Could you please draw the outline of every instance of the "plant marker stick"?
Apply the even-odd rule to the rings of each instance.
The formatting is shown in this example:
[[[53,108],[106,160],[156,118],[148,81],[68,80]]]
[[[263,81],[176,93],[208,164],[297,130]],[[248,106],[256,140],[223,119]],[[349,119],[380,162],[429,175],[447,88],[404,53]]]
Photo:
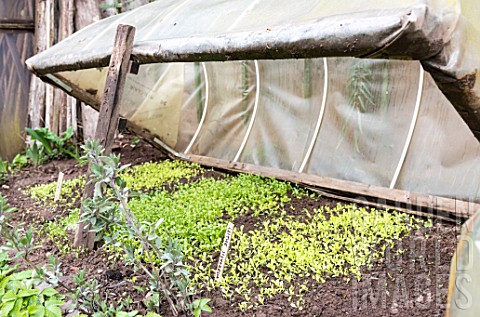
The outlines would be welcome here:
[[[229,222],[227,226],[227,227],[220,254],[217,268],[215,276],[215,278],[218,282],[222,277],[224,267],[228,250],[230,245],[231,238],[233,233],[234,225],[233,223]]]
[[[54,202],[57,202],[59,200],[61,192],[62,185],[63,183],[64,173],[62,172],[60,172],[58,176],[57,185],[55,196],[54,198]]]

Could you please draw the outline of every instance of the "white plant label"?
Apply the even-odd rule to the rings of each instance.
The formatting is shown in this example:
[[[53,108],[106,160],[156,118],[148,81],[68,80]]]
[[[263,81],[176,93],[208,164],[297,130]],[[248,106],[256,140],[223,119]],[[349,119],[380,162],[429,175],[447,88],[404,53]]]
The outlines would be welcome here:
[[[230,243],[233,233],[234,228],[234,224],[229,222],[227,226],[227,227],[220,254],[217,268],[215,276],[215,278],[217,281],[221,279],[223,274],[223,271]]]
[[[64,173],[62,172],[60,172],[58,176],[56,191],[54,199],[54,202],[57,202],[59,200],[61,192],[62,185],[63,183]]]

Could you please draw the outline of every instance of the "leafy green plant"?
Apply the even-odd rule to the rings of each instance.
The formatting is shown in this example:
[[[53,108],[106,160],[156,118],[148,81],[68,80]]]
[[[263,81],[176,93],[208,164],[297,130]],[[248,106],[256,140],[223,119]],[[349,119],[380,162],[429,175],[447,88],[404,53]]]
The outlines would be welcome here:
[[[101,293],[101,286],[96,279],[86,279],[84,270],[80,270],[73,278],[75,285],[75,291],[68,296],[72,299],[74,305],[72,309],[91,316],[98,317],[137,316],[138,311],[126,312],[123,311],[123,305],[114,306],[113,304],[108,305],[105,297],[109,295]]]
[[[8,176],[10,171],[10,167],[8,162],[7,161],[3,161],[3,160],[0,156],[0,185],[1,185],[5,184],[8,180]]]
[[[28,165],[28,157],[25,155],[21,154],[17,154],[12,160],[11,165],[14,169],[21,169]]]
[[[33,165],[36,166],[49,160],[55,158],[59,158],[68,157],[78,159],[78,152],[76,144],[72,141],[73,135],[73,128],[69,127],[66,131],[62,133],[60,137],[46,128],[33,129],[27,128],[26,129],[33,141],[32,145],[28,148],[26,152]]]
[[[140,143],[140,139],[136,137],[132,140],[130,147],[131,145],[131,147],[135,147]]]
[[[54,281],[54,278],[43,268],[38,267],[29,260],[28,256],[31,251],[35,249],[33,246],[33,235],[31,230],[27,230],[22,235],[19,231],[9,227],[8,222],[11,217],[11,213],[15,212],[15,208],[10,208],[4,198],[0,195],[0,236],[6,241],[0,249],[0,316],[44,316],[61,317],[61,311],[59,306],[63,305],[63,296],[59,295],[55,289],[50,288],[39,289],[35,287],[42,281],[42,276],[49,276],[48,281]],[[12,249],[16,251],[15,258],[21,258],[26,263],[34,269],[32,269],[13,273],[19,266],[10,267],[7,263],[10,259],[5,251]]]
[[[207,298],[204,299],[196,300],[191,304],[191,308],[195,317],[200,317],[202,312],[204,311],[207,312],[212,312],[212,310],[208,303],[211,300]]]
[[[1,316],[38,316],[61,317],[62,313],[60,308],[64,303],[63,298],[54,288],[46,288],[41,290],[35,287],[35,271],[27,270],[0,277],[0,288],[0,312]]]
[[[40,165],[47,160],[47,156],[41,151],[37,143],[35,141],[31,146],[26,149],[26,155],[30,160],[34,167]]]

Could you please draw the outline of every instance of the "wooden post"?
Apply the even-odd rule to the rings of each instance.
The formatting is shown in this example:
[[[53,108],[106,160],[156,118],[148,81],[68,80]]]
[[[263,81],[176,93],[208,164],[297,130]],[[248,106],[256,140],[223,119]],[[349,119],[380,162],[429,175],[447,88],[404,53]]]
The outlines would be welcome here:
[[[105,154],[109,153],[113,144],[114,137],[118,122],[119,107],[124,88],[126,77],[129,71],[130,57],[133,45],[135,31],[134,27],[126,25],[118,25],[116,35],[104,91],[100,108],[95,137],[105,149]],[[74,244],[76,248],[82,247],[92,249],[94,245],[95,233],[89,232],[89,228],[88,224],[80,223],[77,228]],[[83,198],[93,197],[94,187],[94,183],[86,185]]]
[[[41,81],[39,77],[33,75],[31,79],[30,89],[28,111],[28,126],[33,129],[36,129],[44,126],[45,112],[46,84]],[[47,32],[45,24],[46,5],[45,1],[35,0],[35,27],[34,54],[44,51],[47,47],[46,38],[47,40],[46,32]]]

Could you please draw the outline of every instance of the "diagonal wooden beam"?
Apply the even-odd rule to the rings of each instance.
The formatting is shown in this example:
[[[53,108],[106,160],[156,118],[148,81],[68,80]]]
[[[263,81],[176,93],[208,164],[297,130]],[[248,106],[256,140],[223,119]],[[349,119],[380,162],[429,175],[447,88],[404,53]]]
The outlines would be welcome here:
[[[133,46],[135,31],[134,26],[124,25],[119,25],[117,28],[114,45],[111,57],[105,86],[101,103],[95,137],[105,149],[105,154],[110,153],[118,123],[120,105],[127,75],[129,71],[130,57]],[[85,223],[80,223],[77,228],[74,244],[76,248],[83,247],[91,250],[94,246],[95,237],[95,233],[89,231],[89,224]],[[95,184],[87,182],[83,198],[84,200],[93,196]]]

